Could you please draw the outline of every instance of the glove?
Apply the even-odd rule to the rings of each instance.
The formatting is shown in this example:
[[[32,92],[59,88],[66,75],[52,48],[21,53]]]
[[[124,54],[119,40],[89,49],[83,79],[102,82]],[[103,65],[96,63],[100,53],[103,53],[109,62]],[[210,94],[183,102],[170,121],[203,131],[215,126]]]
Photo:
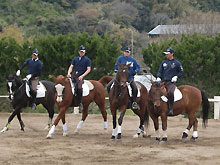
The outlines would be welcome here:
[[[136,75],[136,71],[133,71],[132,75],[135,76]]]
[[[171,82],[176,82],[178,77],[176,76],[174,76],[171,80]]]
[[[159,77],[157,77],[156,82],[161,82],[161,78]]]
[[[116,74],[118,70],[114,70],[114,71]]]
[[[29,74],[26,76],[27,80],[29,80],[32,76],[33,75]]]
[[[17,69],[16,76],[20,76],[20,70],[18,70]]]

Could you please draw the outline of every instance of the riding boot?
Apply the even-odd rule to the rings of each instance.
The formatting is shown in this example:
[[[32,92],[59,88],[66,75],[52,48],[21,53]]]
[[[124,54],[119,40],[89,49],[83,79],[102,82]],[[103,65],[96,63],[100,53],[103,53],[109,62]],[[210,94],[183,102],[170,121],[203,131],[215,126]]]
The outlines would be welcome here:
[[[173,116],[173,104],[174,100],[172,98],[168,100],[168,105],[169,111],[168,112],[168,116]]]
[[[138,105],[136,101],[138,91],[134,81],[131,83],[132,91],[132,107],[130,108],[134,109],[138,109]]]
[[[36,110],[36,96],[37,92],[34,90],[32,90],[31,94],[32,92],[32,101],[31,99],[32,105],[32,110]]]
[[[77,97],[79,105],[79,110],[81,113],[83,109],[82,98],[82,89],[78,89],[78,93]]]
[[[106,89],[107,87],[107,92],[109,93],[114,80],[112,80],[107,84]]]

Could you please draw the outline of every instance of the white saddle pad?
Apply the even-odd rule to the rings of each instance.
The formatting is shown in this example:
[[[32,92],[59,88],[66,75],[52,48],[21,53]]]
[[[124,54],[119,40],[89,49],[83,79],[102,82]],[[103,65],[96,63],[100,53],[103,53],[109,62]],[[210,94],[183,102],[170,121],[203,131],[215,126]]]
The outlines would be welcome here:
[[[89,95],[89,91],[93,89],[94,87],[94,86],[90,81],[86,80],[84,80],[84,83],[82,85],[83,92],[82,96],[88,96]],[[73,84],[71,79],[69,77],[69,79],[72,89],[73,96],[75,92],[74,88],[75,90],[74,84]]]
[[[38,86],[37,84],[37,93],[36,98],[40,98],[45,97],[46,92],[46,88],[40,81]],[[29,97],[31,97],[30,92],[30,88],[28,84],[27,83],[26,81],[26,95]]]
[[[174,92],[174,102],[175,102],[182,99],[182,94],[178,88],[176,88]],[[161,96],[161,98],[164,102],[168,102],[168,101],[167,97],[163,96]]]

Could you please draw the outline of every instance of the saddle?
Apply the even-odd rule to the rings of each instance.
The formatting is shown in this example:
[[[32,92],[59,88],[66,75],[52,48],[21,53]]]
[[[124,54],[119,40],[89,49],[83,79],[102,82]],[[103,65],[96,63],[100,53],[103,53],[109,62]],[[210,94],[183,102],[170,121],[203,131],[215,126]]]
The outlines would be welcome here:
[[[176,87],[174,93],[174,102],[178,101],[182,99],[182,94],[180,90]],[[168,102],[168,98],[167,97],[163,95],[162,97],[161,95],[161,99],[165,102]]]
[[[39,84],[37,86],[37,93],[36,98],[41,98],[45,97],[46,93],[46,91],[47,91],[45,86],[43,85],[44,84],[39,81]],[[26,95],[29,97],[31,97],[31,93],[30,95],[31,90],[29,85],[27,81],[25,84],[26,88]]]

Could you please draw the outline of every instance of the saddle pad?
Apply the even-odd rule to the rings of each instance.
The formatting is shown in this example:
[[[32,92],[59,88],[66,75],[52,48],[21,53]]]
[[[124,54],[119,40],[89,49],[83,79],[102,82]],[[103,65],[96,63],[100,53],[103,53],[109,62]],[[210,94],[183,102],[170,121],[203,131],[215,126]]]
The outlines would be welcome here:
[[[36,98],[40,98],[45,97],[46,92],[46,88],[40,81],[38,86],[37,84],[37,93]],[[27,83],[26,81],[26,95],[29,97],[31,97],[30,92],[30,88],[28,84]]]
[[[127,85],[130,97],[132,97],[132,89],[130,85],[131,84],[127,82]],[[141,86],[137,83],[135,82],[138,90],[137,97],[140,97],[140,90]]]
[[[93,84],[89,81],[88,80],[84,80],[84,81],[82,85],[83,92],[82,96],[86,96],[89,95],[89,91],[93,89],[94,88]],[[71,85],[73,96],[75,92],[75,88],[73,83],[72,82],[71,78],[69,78],[69,80]]]
[[[182,93],[181,92],[177,87],[174,92],[174,102],[175,102],[182,99]],[[163,95],[162,97],[161,95],[161,99],[165,102],[169,102],[168,101],[167,97]]]

